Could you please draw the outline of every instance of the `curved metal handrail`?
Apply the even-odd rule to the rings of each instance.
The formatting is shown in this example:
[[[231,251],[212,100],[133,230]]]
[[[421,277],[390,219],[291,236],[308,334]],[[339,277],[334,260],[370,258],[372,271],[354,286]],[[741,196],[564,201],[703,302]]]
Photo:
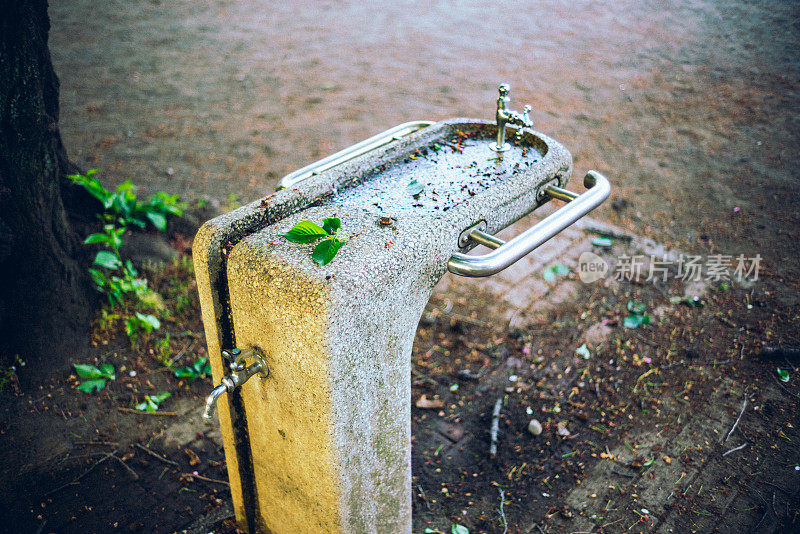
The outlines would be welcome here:
[[[278,189],[282,189],[291,187],[303,180],[332,168],[363,154],[406,136],[435,123],[434,121],[412,121],[401,124],[308,165],[297,170],[287,175],[281,179]]]
[[[448,261],[448,270],[454,274],[470,277],[478,277],[489,276],[505,269],[556,235],[601,204],[610,195],[610,184],[603,175],[595,171],[589,171],[584,178],[584,185],[589,190],[580,195],[551,185],[544,188],[543,193],[548,197],[567,201],[568,204],[542,220],[521,234],[506,243],[490,234],[476,230],[470,233],[470,239],[495,250],[484,255],[472,256],[461,253],[454,253]]]

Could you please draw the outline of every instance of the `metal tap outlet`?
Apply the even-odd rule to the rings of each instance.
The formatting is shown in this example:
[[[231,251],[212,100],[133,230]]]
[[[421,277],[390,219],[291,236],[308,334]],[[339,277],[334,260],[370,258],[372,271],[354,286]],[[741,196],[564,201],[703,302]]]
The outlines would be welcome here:
[[[269,376],[269,369],[260,350],[255,348],[250,348],[245,350],[235,349],[222,351],[223,358],[227,361],[232,372],[227,376],[222,378],[221,383],[215,387],[206,399],[205,406],[202,416],[206,421],[210,421],[218,398],[224,393],[230,393],[242,385],[255,375],[260,374],[262,379]],[[254,358],[255,362],[247,367],[246,362],[247,357]]]
[[[496,143],[491,144],[490,148],[497,152],[502,152],[507,150],[511,147],[506,141],[506,126],[509,124],[517,126],[516,137],[517,142],[521,141],[523,134],[523,128],[532,128],[533,122],[528,115],[532,108],[528,105],[524,106],[522,113],[507,109],[510,99],[508,95],[510,88],[509,84],[503,83],[498,87],[499,95],[497,102],[496,118],[497,128],[497,138]]]

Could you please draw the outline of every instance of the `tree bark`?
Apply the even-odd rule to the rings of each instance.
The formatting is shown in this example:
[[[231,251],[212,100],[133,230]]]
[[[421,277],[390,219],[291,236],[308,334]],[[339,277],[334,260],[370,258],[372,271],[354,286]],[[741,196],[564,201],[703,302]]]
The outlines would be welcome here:
[[[0,0],[0,289],[0,357],[4,365],[14,364],[18,358],[25,363],[24,368],[16,363],[20,379],[38,378],[65,368],[85,355],[87,348],[87,332],[95,299],[87,274],[84,252],[70,222],[63,199],[75,195],[64,175],[74,170],[67,158],[58,127],[59,104],[58,99],[59,83],[53,68],[48,48],[49,22],[46,0]]]

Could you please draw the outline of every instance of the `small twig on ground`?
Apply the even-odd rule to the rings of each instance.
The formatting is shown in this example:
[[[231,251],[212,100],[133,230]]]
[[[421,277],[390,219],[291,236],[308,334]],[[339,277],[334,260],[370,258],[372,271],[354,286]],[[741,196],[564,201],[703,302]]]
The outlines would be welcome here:
[[[789,490],[787,490],[773,483],[767,481],[763,481],[762,479],[762,483],[772,486],[786,493],[790,493]]]
[[[144,446],[138,443],[134,443],[133,445],[138,448],[162,462],[171,465],[175,467],[180,467],[178,463],[171,460],[165,458],[161,456],[147,447]]]
[[[438,386],[439,384],[437,381],[428,375],[419,371],[412,366],[411,371],[412,375],[417,377],[420,379],[415,381],[415,383],[429,383],[434,386]]]
[[[731,453],[742,449],[747,446],[747,442],[746,442],[741,445],[732,449],[729,450],[722,454],[723,457]]]
[[[731,359],[727,359],[725,360],[719,361],[715,360],[711,361],[695,361],[689,363],[692,365],[710,365],[715,366],[730,363]]]
[[[48,492],[44,494],[44,498],[59,491],[67,487],[76,483],[90,472],[96,467],[103,462],[115,455],[116,451],[106,454],[85,471],[77,477],[71,481]]]
[[[736,324],[731,321],[723,316],[717,314],[715,317],[717,319],[722,323],[732,328],[738,328]]]
[[[759,354],[762,358],[778,359],[780,358],[793,359],[795,360],[800,359],[800,348],[796,347],[780,346],[776,346],[774,347],[766,347],[762,348]]]
[[[725,443],[728,440],[738,425],[745,410],[747,405],[747,399],[745,394],[745,397],[741,411],[733,426],[727,435],[724,441]]]
[[[123,459],[117,456],[115,455],[117,454],[112,454],[113,457],[118,460],[121,465],[133,476],[134,480],[138,480],[140,478],[139,477],[138,473],[129,466],[126,463]]]
[[[430,511],[430,503],[429,503],[426,495],[421,485],[417,484],[417,488],[419,489],[421,496],[427,507]]]
[[[500,495],[500,505],[499,512],[503,522],[504,527],[503,534],[507,534],[508,530],[507,521],[504,511],[504,492],[502,488],[498,488]]]
[[[755,492],[752,488],[745,484],[743,485],[756,494],[763,501],[765,508],[765,513],[757,524],[750,532],[757,532],[761,524],[767,516],[769,512],[768,503],[764,497],[759,492]]]
[[[115,447],[119,445],[118,442],[100,441],[80,441],[72,443],[75,446],[115,446]]]
[[[142,411],[129,408],[121,407],[117,407],[118,411],[128,413],[132,413],[141,415],[162,416],[179,416],[178,412],[160,411],[149,412],[147,411]]]
[[[491,458],[495,458],[497,454],[497,445],[499,426],[499,417],[502,406],[503,398],[501,397],[497,399],[494,407],[490,435],[491,437],[491,441],[489,453]]]
[[[624,520],[624,517],[612,522],[611,522],[601,525],[601,527],[599,528],[603,529],[607,527],[620,522]]]
[[[467,379],[478,381],[486,375],[489,369],[488,367],[482,367],[478,373],[474,373],[469,369],[463,369],[459,371],[458,375]]]
[[[188,346],[182,349],[178,352],[176,356],[175,356],[170,360],[168,368],[169,367],[170,367],[177,361],[181,358],[186,351],[188,347]]]
[[[617,475],[629,478],[635,478],[636,475],[622,472],[615,470],[610,471],[614,474],[618,474]]]
[[[198,474],[188,473],[184,473],[185,478],[186,477],[190,477],[210,482],[222,484],[227,485],[229,485],[229,482],[217,479],[215,479],[203,476]]]
[[[646,339],[642,336],[634,332],[634,337],[635,337],[640,341],[650,346],[655,347],[659,347],[658,343],[656,343]]]

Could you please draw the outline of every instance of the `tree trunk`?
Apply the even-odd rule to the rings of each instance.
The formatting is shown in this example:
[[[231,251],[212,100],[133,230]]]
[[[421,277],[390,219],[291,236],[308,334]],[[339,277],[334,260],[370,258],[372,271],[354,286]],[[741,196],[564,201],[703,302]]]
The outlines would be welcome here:
[[[84,252],[69,220],[63,199],[74,195],[64,174],[73,171],[63,146],[58,127],[58,80],[53,69],[48,48],[49,21],[46,0],[0,0],[0,289],[0,364],[9,365],[20,359],[25,365],[16,364],[20,378],[39,378],[63,369],[86,354],[87,332],[93,306],[93,294],[86,270]]]

